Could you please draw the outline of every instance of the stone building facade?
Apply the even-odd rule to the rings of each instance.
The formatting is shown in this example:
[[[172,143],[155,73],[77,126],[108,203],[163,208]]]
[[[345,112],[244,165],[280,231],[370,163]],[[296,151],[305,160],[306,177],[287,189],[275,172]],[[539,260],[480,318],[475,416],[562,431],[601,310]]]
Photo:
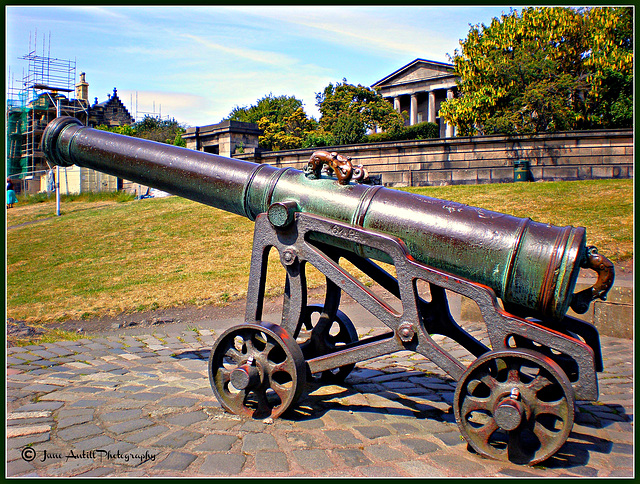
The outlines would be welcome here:
[[[412,125],[423,122],[432,122],[440,125],[440,138],[449,138],[454,136],[454,127],[440,119],[439,114],[440,105],[443,101],[455,97],[457,90],[456,78],[453,65],[449,64],[421,59],[415,60],[376,82],[371,87],[379,91],[381,95],[392,103],[398,112],[408,112],[407,124]]]
[[[135,120],[131,115],[124,104],[118,96],[116,87],[112,95],[108,95],[108,99],[102,103],[98,103],[98,99],[96,97],[93,105],[89,109],[88,125],[92,127],[103,125],[110,127],[129,125],[133,124]],[[78,92],[78,85],[76,87]]]
[[[90,105],[89,96],[89,86],[84,71],[74,89],[51,88],[45,85],[32,85],[33,99],[29,102],[8,103],[7,118],[7,176],[11,177],[18,191],[24,193],[35,193],[49,190],[50,169],[41,148],[42,136],[47,125],[58,115],[77,117],[84,125],[95,127],[100,125],[115,126],[129,125],[136,122],[119,97],[115,88],[106,101],[99,104],[96,97],[94,105]],[[89,169],[75,166],[60,169],[60,186],[62,193],[72,193],[121,189],[123,185],[123,181],[107,175],[96,173]]]
[[[190,149],[197,150],[229,157],[237,153],[243,153],[252,154],[259,150],[259,137],[262,133],[256,124],[230,120],[225,120],[217,124],[198,127],[188,127],[182,137],[186,142],[186,147]]]

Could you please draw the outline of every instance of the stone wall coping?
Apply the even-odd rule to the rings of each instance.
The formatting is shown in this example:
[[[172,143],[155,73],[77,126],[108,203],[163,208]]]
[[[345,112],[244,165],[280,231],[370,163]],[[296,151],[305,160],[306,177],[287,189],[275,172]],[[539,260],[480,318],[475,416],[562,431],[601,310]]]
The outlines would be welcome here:
[[[262,130],[259,129],[257,124],[252,123],[248,123],[232,120],[225,120],[217,124],[187,128],[185,132],[182,136],[184,138],[190,138],[198,136],[217,134],[226,132],[254,134],[254,135],[258,136],[262,134]]]
[[[528,141],[534,141],[538,142],[546,140],[551,141],[555,140],[611,138],[626,138],[633,137],[633,129],[620,129],[614,130],[569,131],[565,132],[545,133],[515,136],[493,135],[447,138],[439,138],[419,140],[391,141],[361,144],[343,145],[275,151],[262,152],[260,157],[267,158],[298,156],[303,157],[320,150],[352,153],[362,151],[383,149],[406,148],[428,145],[435,146],[439,145],[446,146],[468,144],[513,143],[520,143]]]

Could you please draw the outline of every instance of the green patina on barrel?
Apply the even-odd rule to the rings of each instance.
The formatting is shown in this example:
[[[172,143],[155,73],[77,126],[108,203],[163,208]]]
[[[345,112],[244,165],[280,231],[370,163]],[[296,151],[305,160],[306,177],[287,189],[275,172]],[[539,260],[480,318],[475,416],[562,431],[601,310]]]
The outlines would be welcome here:
[[[586,257],[586,233],[584,228],[557,227],[457,203],[381,187],[352,183],[341,185],[331,178],[309,179],[302,171],[243,161],[84,127],[76,118],[62,117],[55,120],[47,127],[43,139],[43,150],[49,162],[63,166],[79,165],[152,187],[253,219],[276,203],[271,215],[276,224],[285,223],[290,210],[305,212],[392,235],[401,239],[414,259],[433,267],[490,287],[513,310],[522,314],[540,315],[555,320],[562,318],[569,307],[579,270]]]

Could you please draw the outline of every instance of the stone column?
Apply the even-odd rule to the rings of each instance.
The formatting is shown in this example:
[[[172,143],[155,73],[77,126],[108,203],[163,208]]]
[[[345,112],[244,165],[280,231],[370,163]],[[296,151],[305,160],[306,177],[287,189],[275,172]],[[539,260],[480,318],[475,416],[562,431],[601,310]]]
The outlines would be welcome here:
[[[410,125],[414,125],[417,124],[417,113],[418,109],[417,94],[413,93],[410,98]]]
[[[453,125],[447,122],[446,125],[445,136],[446,138],[450,138],[454,136],[454,130]],[[447,92],[447,100],[453,99],[454,97],[453,89],[448,89]]]
[[[435,92],[433,91],[429,91],[428,96],[428,116],[427,121],[430,122],[435,123],[436,121],[435,97]]]
[[[394,108],[399,114],[400,112],[401,106],[400,102],[400,98],[401,97],[397,96],[393,98],[393,102]]]

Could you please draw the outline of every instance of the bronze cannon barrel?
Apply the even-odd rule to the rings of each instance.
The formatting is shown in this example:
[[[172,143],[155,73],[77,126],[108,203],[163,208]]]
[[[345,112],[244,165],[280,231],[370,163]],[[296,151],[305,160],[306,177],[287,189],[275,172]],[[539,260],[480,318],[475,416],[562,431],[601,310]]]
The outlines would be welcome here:
[[[452,202],[381,187],[354,183],[340,184],[330,178],[310,179],[304,172],[290,168],[282,169],[266,164],[258,164],[121,135],[85,127],[75,118],[61,117],[50,123],[43,136],[43,150],[49,162],[62,166],[79,165],[152,187],[252,219],[277,202],[294,202],[296,211],[306,212],[401,238],[413,259],[430,266],[490,287],[512,312],[557,320],[562,318],[572,302],[576,302],[573,292],[581,266],[595,269],[592,254],[597,252],[586,246],[586,230],[581,227],[558,227]],[[598,285],[573,308],[583,313],[595,297],[604,298],[613,281],[613,266],[604,274],[599,273]]]

